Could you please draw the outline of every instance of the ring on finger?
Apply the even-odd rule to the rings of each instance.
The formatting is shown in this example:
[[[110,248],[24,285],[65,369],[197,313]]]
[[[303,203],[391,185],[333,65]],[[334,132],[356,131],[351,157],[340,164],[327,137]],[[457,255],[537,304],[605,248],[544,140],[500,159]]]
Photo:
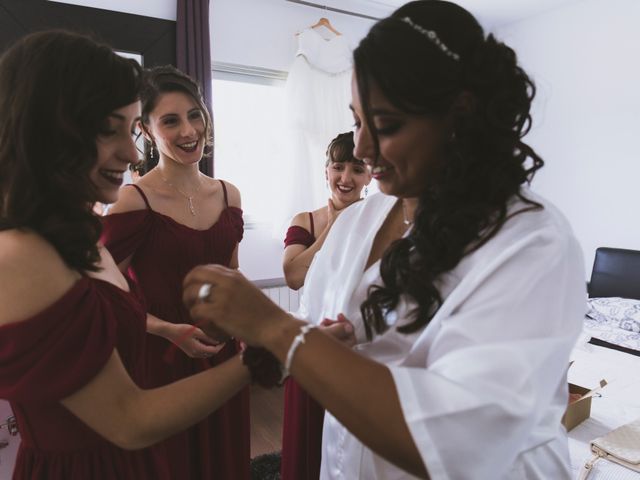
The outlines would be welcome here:
[[[202,284],[198,291],[197,299],[198,298],[201,302],[207,301],[211,291],[212,285],[208,283],[203,283],[205,284]]]

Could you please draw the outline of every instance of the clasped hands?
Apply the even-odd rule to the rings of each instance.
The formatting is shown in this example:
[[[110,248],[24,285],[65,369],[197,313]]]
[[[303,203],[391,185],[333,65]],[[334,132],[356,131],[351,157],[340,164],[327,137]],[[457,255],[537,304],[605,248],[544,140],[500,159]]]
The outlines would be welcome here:
[[[209,337],[216,338],[227,335],[240,339],[250,345],[268,348],[276,342],[279,334],[286,329],[300,322],[273,302],[250,281],[238,271],[218,265],[203,265],[194,268],[185,278],[183,284],[183,300],[188,309],[193,320]],[[350,347],[356,343],[353,326],[341,313],[336,320],[324,319],[319,328]],[[207,284],[212,287],[202,287]]]

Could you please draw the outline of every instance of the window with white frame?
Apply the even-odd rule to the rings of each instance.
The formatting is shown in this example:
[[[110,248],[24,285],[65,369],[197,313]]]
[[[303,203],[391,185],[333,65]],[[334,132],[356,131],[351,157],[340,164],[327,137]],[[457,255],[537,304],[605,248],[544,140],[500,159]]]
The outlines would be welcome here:
[[[245,67],[214,64],[212,85],[215,159],[215,176],[233,183],[240,190],[246,226],[250,227],[259,224],[271,224],[278,219],[277,211],[285,200],[285,190],[291,182],[286,160],[287,140],[284,113],[285,106],[284,87],[286,73],[260,69],[249,69]]]

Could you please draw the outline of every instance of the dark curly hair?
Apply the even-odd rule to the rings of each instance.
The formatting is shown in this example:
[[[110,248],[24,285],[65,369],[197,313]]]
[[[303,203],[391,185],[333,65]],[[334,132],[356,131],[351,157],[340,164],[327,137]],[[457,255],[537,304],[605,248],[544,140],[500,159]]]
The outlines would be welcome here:
[[[110,47],[78,34],[62,31],[45,31],[26,36],[13,45],[0,59],[0,184],[0,229],[29,229],[39,234],[52,244],[69,267],[82,271],[95,271],[99,255],[97,244],[101,230],[99,218],[91,211],[98,194],[89,176],[97,158],[96,138],[106,127],[107,117],[112,111],[132,103],[138,98],[141,70],[138,64],[115,54]]]
[[[178,92],[186,94],[194,100],[204,116],[205,122],[205,156],[211,155],[212,137],[213,130],[211,116],[206,106],[200,87],[196,81],[172,65],[164,65],[145,70],[140,98],[142,103],[141,118],[143,125],[147,126],[149,122],[149,116],[156,106],[159,98],[163,93]],[[145,171],[150,170],[157,162],[158,156],[154,146],[145,138]]]
[[[334,162],[341,163],[348,162],[360,164],[364,164],[363,161],[354,157],[354,135],[352,131],[338,134],[329,144],[326,153],[326,158],[325,167],[329,166],[330,163]]]
[[[480,247],[496,234],[507,220],[508,201],[517,196],[528,205],[523,210],[543,208],[521,195],[521,186],[532,179],[535,172],[543,166],[543,161],[522,139],[531,126],[530,108],[535,92],[534,84],[518,65],[514,51],[490,35],[486,38],[481,26],[469,12],[451,2],[438,0],[418,0],[404,5],[387,18],[376,23],[354,52],[355,70],[365,121],[374,138],[375,149],[380,152],[369,106],[371,85],[375,84],[394,106],[404,112],[438,118],[454,114],[452,137],[445,147],[444,159],[424,182],[416,210],[414,227],[406,237],[394,242],[383,255],[380,269],[384,286],[371,286],[361,309],[369,338],[374,330],[379,334],[388,328],[383,314],[397,307],[401,295],[406,294],[417,303],[408,323],[397,328],[402,333],[412,333],[424,327],[434,316],[443,300],[437,284],[440,276],[456,267],[462,258]],[[457,108],[457,101],[464,95],[471,99],[469,109]]]

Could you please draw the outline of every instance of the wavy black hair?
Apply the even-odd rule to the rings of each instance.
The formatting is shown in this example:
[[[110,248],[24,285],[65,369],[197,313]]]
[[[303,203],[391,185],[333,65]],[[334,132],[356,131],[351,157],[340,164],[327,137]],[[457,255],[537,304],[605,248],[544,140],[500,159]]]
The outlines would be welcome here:
[[[340,163],[349,162],[359,164],[364,164],[363,161],[354,157],[354,133],[351,131],[348,132],[340,133],[329,143],[326,153],[326,158],[325,167],[329,166],[330,163],[335,162]]]
[[[146,69],[144,73],[141,95],[141,119],[144,126],[148,126],[150,113],[154,110],[161,95],[168,93],[177,92],[185,94],[195,101],[205,120],[205,156],[212,155],[213,135],[212,119],[205,102],[199,84],[192,78],[172,65],[165,65]],[[157,153],[153,144],[145,139],[146,144],[145,153],[145,170],[150,170],[157,162]]]
[[[397,307],[401,295],[408,295],[417,303],[409,322],[397,328],[402,333],[412,333],[427,325],[443,302],[437,283],[443,274],[455,268],[463,257],[481,246],[496,234],[508,218],[508,201],[517,196],[528,205],[525,210],[543,208],[538,204],[523,197],[521,188],[543,164],[542,160],[522,139],[531,126],[530,110],[535,91],[534,84],[518,64],[514,51],[491,35],[485,36],[483,29],[471,14],[454,3],[440,0],[418,0],[404,5],[387,18],[376,23],[354,52],[354,66],[365,121],[374,138],[375,148],[380,152],[370,110],[371,85],[375,84],[389,101],[400,111],[442,119],[453,115],[451,139],[444,147],[444,159],[424,181],[415,215],[414,227],[405,238],[395,241],[382,256],[380,269],[384,286],[371,286],[361,308],[368,336],[385,331],[388,327],[383,315]],[[469,108],[458,108],[459,99],[465,95]]]
[[[108,115],[115,110],[132,103],[138,98],[141,74],[141,67],[136,62],[117,56],[109,46],[97,42],[86,36],[64,31],[46,31],[27,35],[6,51],[0,59],[0,192],[0,230],[13,228],[33,230],[52,244],[69,267],[81,271],[95,271],[99,255],[97,244],[101,231],[100,219],[91,211],[98,194],[89,175],[97,159],[96,137],[105,130]]]

